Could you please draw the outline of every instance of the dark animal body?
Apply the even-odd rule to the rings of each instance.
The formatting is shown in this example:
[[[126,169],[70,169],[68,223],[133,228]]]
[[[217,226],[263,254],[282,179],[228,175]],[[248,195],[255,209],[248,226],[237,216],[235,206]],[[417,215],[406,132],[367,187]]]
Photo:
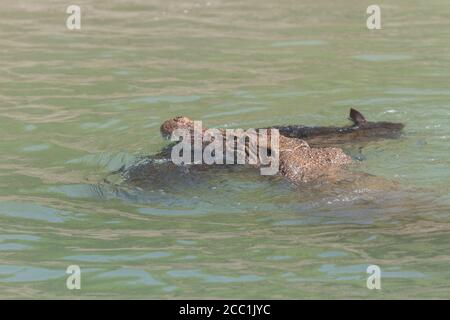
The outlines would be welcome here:
[[[381,139],[391,139],[400,137],[404,127],[403,123],[384,122],[373,122],[367,121],[361,113],[354,109],[350,109],[350,118],[353,122],[353,125],[342,127],[311,127],[299,125],[293,125],[275,126],[271,127],[279,130],[280,134],[287,137],[302,139],[308,142],[311,147],[325,147],[336,146],[344,144],[349,144],[364,143]]]
[[[311,127],[296,125],[279,126],[269,127],[280,130],[280,175],[295,184],[302,184],[306,182],[335,181],[349,178],[348,174],[344,174],[342,169],[352,162],[350,157],[343,152],[338,146],[348,144],[364,143],[374,140],[399,137],[404,126],[400,123],[382,122],[370,122],[358,111],[351,109],[350,115],[353,125],[342,127]],[[230,170],[230,166],[218,165],[199,165],[177,166],[170,159],[173,143],[155,155],[143,158],[140,162],[122,172],[122,176],[130,183],[137,186],[144,187],[149,183],[153,185],[157,180],[164,185],[164,181],[170,184],[173,176],[180,177],[195,184],[202,180],[212,172],[222,168]],[[175,129],[192,129],[193,122],[187,117],[177,117],[164,122],[160,128],[162,137],[169,138]],[[232,166],[247,170],[256,166]]]

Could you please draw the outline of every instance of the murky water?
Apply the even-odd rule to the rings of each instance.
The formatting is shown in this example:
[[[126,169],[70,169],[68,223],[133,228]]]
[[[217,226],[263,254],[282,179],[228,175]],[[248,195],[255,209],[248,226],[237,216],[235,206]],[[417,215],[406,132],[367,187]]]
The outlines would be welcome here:
[[[59,1],[3,1],[0,8],[0,298],[450,298],[450,194],[449,146],[450,132],[450,6],[447,1],[395,1],[382,6],[382,30],[368,31],[365,25],[367,1],[215,1],[76,1],[82,10],[82,29],[74,32],[65,28],[66,6]],[[156,153],[167,143],[160,138],[158,127],[163,120],[183,113],[211,127],[258,127],[276,124],[345,125],[349,107],[358,107],[370,120],[404,122],[407,126],[402,139],[376,142],[347,150],[360,161],[356,169],[400,183],[400,188],[374,192],[353,188],[293,188],[279,179],[266,178],[250,173],[218,171],[202,180],[160,184],[144,190],[103,182],[115,169],[132,164],[139,155]],[[366,267],[374,263],[382,269],[382,290],[368,290]],[[67,266],[81,266],[81,290],[66,289]]]

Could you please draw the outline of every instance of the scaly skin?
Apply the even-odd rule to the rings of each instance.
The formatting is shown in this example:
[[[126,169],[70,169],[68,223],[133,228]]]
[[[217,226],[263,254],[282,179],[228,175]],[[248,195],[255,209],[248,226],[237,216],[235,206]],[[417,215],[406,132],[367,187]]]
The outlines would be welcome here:
[[[306,140],[311,147],[328,147],[339,146],[343,144],[349,144],[362,143],[382,139],[390,139],[399,137],[404,127],[403,123],[381,122],[373,122],[367,121],[361,113],[354,109],[350,109],[349,118],[353,121],[353,125],[341,127],[310,127],[299,125],[293,125],[273,126],[268,128],[278,129],[281,135],[288,137]],[[175,128],[190,128],[191,124],[191,119],[184,117],[177,117],[163,123],[161,127],[161,134],[165,137],[169,137]]]
[[[279,173],[293,183],[298,184],[327,178],[327,176],[335,175],[336,171],[352,162],[351,158],[347,155],[339,148],[311,148],[306,141],[299,139],[291,138],[280,135],[279,142]],[[170,137],[174,130],[181,129],[193,130],[193,121],[186,117],[177,117],[168,120],[163,123],[161,127],[161,133],[163,137]],[[219,129],[224,136],[225,129]],[[248,147],[246,152],[249,152]]]
[[[303,140],[280,136],[279,146],[280,152],[279,158],[280,160],[280,173],[293,183],[298,184],[329,179],[336,175],[336,172],[346,165],[352,163],[351,157],[345,154],[341,148],[312,148]]]

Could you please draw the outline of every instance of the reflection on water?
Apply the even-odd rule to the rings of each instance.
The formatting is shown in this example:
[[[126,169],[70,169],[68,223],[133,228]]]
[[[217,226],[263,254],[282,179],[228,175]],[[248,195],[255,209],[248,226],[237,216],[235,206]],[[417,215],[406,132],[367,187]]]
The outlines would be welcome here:
[[[372,62],[381,61],[393,61],[409,59],[412,57],[408,55],[379,55],[371,54],[367,54],[365,55],[359,55],[355,57],[356,59],[366,61],[374,61]]]
[[[441,16],[444,4],[411,6],[407,0],[383,8],[383,30],[371,32],[365,29],[365,5],[348,0],[334,4],[324,0],[294,4],[290,1],[216,1],[200,2],[135,1],[127,4],[117,0],[78,3],[87,15],[79,32],[66,31],[61,13],[50,0],[26,5],[9,0],[3,1],[0,16],[0,83],[0,298],[449,298],[450,186],[448,144],[450,135],[449,108],[448,40],[441,31],[448,23]],[[240,169],[215,169],[190,172],[169,168],[144,173],[128,184],[120,174],[166,145],[159,135],[159,123],[178,114],[204,121],[208,127],[263,127],[276,124],[345,125],[349,107],[357,107],[372,121],[405,122],[405,135],[399,139],[345,147],[357,163],[354,170],[371,174],[370,179],[347,184],[294,187],[275,177],[262,177],[255,171]],[[82,274],[82,288],[78,293],[65,288],[67,266],[79,264]],[[367,266],[376,264],[382,269],[382,290],[376,293],[366,288]]]
[[[1,201],[0,215],[13,216],[11,217],[18,218],[32,219],[43,220],[49,222],[63,222],[70,213],[69,212],[57,210],[39,205],[32,203],[24,203],[8,201]]]
[[[56,278],[60,278],[64,276],[64,271],[59,270],[52,270],[44,268],[30,267],[26,266],[6,265],[0,265],[0,276],[1,282],[28,282],[43,281],[52,279]]]

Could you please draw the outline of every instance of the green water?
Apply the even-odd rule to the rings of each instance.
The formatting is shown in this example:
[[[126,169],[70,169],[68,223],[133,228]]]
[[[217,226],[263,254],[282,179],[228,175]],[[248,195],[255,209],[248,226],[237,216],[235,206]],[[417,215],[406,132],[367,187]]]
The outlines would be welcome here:
[[[74,32],[65,28],[66,5],[58,1],[23,1],[3,0],[0,13],[0,298],[439,298],[450,298],[450,194],[449,146],[450,132],[450,6],[447,0],[382,2],[382,30],[366,29],[366,9],[373,1],[233,1],[76,1],[82,10],[82,29]],[[358,170],[401,183],[395,191],[368,192],[349,189],[295,189],[279,181],[252,175],[217,173],[205,183],[181,182],[143,191],[128,187],[119,191],[102,181],[114,170],[132,163],[136,156],[155,153],[166,144],[158,135],[161,121],[182,113],[211,127],[260,127],[274,124],[345,125],[349,107],[357,107],[371,120],[405,122],[405,133],[402,139],[376,142],[363,146]],[[70,264],[81,267],[81,290],[67,290],[65,270]],[[367,267],[374,263],[382,269],[381,290],[366,289]]]

